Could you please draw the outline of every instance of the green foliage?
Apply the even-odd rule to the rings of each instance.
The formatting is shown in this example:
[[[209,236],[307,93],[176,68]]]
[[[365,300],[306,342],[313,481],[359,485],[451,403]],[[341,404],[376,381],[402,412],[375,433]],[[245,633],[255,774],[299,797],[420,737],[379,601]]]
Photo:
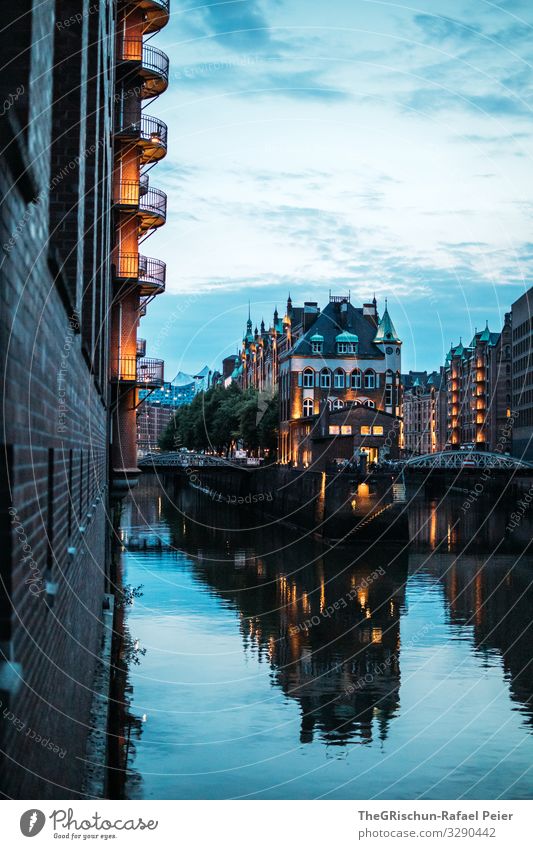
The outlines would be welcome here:
[[[278,400],[277,395],[270,399],[259,397],[257,391],[252,389],[242,391],[233,382],[227,389],[220,386],[213,387],[206,392],[196,395],[190,405],[180,407],[160,438],[159,445],[162,450],[177,450],[182,447],[197,450],[213,449],[218,453],[228,453],[232,447],[239,445],[251,451],[266,448],[271,456],[275,456],[277,445],[278,411]]]

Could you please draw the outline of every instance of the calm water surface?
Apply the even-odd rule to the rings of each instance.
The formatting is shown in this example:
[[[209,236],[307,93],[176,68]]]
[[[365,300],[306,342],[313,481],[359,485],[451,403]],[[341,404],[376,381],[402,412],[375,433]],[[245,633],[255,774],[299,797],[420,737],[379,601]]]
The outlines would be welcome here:
[[[454,505],[419,502],[410,518],[421,531],[422,543],[408,547],[333,548],[276,527],[244,532],[235,507],[215,503],[190,489],[177,494],[174,505],[148,477],[125,505],[122,534],[132,547],[124,555],[124,581],[144,592],[127,614],[131,638],[147,651],[130,670],[131,713],[138,722],[131,743],[126,794],[133,798],[335,798],[533,798],[532,696],[533,692],[532,557],[515,554],[461,553],[461,534],[468,539],[473,529],[454,524]]]

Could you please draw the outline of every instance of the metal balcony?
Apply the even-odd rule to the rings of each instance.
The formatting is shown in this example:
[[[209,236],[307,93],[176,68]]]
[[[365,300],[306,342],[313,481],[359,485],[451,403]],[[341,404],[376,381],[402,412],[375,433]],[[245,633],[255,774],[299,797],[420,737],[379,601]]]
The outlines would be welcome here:
[[[117,115],[115,131],[115,136],[138,145],[141,151],[141,165],[159,160],[166,156],[168,144],[168,129],[166,124],[158,118],[143,114],[135,120],[129,120],[127,114]]]
[[[138,283],[141,296],[153,296],[164,292],[166,280],[166,264],[161,260],[136,253],[127,253],[119,252],[116,256],[114,267],[115,271],[115,276],[118,281],[130,283],[134,282]]]
[[[139,180],[122,180],[114,184],[113,193],[113,201],[116,206],[123,210],[129,211],[138,209],[140,200],[140,184]]]
[[[144,389],[157,388],[163,385],[164,381],[164,361],[159,359],[147,358],[128,355],[115,358],[111,364],[111,380],[116,383],[127,383]]]
[[[142,9],[144,13],[144,33],[153,33],[163,28],[169,22],[169,10],[170,0],[138,0],[137,7]]]
[[[143,43],[142,37],[132,38],[126,37],[119,40],[118,53],[119,61],[133,67],[135,72],[141,79],[140,96],[144,98],[150,98],[160,95],[168,88],[169,59],[166,53],[149,43]]]
[[[167,196],[165,192],[159,189],[146,185],[146,191],[141,191],[139,202],[139,227],[142,232],[157,227],[161,226],[166,222],[167,202]]]
[[[143,358],[138,360],[137,373],[137,386],[141,388],[156,388],[162,386],[164,382],[164,361],[159,359],[149,358]]]
[[[137,360],[136,356],[122,356],[112,359],[111,364],[111,380],[114,382],[130,383],[135,385],[137,380]]]

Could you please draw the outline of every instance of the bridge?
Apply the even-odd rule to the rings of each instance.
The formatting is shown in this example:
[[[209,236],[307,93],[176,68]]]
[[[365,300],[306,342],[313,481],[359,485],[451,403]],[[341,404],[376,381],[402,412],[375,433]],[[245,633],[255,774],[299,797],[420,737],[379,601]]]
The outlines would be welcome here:
[[[218,468],[222,467],[231,468],[261,464],[256,458],[225,458],[213,455],[209,455],[193,452],[162,452],[147,455],[138,461],[139,468],[143,469],[154,468],[159,469],[172,468],[185,469],[212,468]]]
[[[533,471],[533,463],[510,456],[506,454],[478,451],[451,450],[418,456],[405,461],[400,461],[398,465],[405,470],[418,469],[432,470],[430,469],[452,470],[475,469],[512,470]]]

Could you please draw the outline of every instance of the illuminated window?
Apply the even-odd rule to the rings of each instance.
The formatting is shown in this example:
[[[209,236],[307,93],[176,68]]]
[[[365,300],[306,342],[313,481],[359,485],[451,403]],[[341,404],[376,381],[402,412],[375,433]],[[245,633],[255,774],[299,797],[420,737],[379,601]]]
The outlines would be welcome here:
[[[341,434],[344,435],[352,435],[352,426],[350,425],[341,425]]]
[[[313,400],[311,399],[305,399],[303,403],[303,415],[306,416],[311,416],[313,413]]]
[[[329,435],[339,435],[340,433],[340,427],[337,425],[329,425]]]
[[[360,431],[361,435],[366,436],[371,435],[371,426],[362,425],[360,429]]]
[[[383,436],[384,434],[384,430],[383,426],[373,426],[372,431],[373,435],[376,436]]]

